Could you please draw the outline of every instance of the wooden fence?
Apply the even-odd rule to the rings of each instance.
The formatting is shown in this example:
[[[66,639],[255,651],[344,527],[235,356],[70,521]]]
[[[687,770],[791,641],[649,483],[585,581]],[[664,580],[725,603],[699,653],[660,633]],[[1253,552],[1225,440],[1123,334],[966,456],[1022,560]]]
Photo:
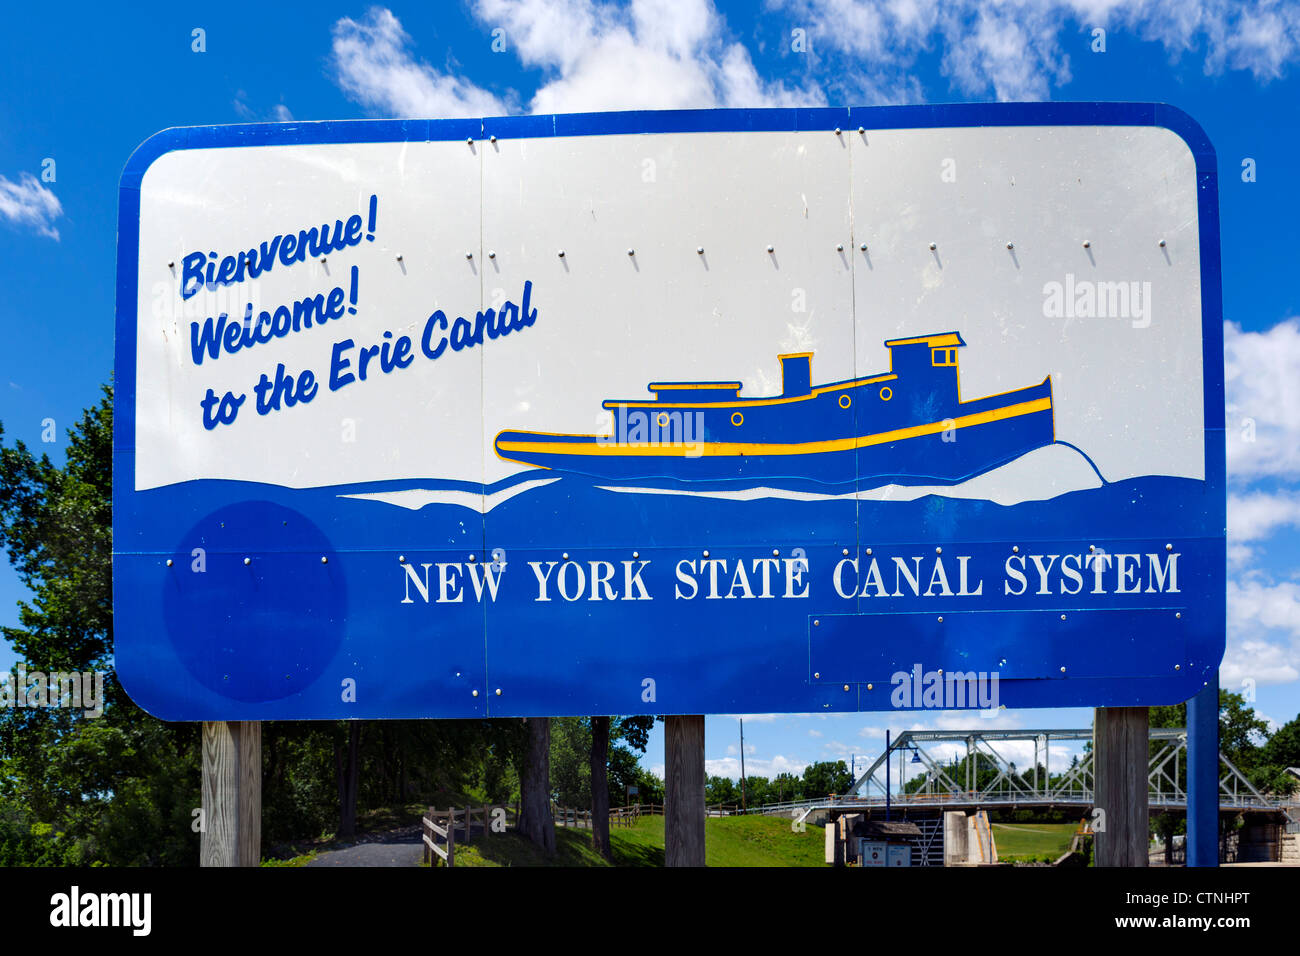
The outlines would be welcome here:
[[[570,808],[564,808],[552,805],[552,812],[555,825],[564,828],[592,829],[592,811]]]
[[[461,843],[470,843],[476,824],[480,829],[480,835],[492,834],[494,821],[508,829],[511,825],[511,816],[517,822],[518,810],[507,805],[500,804],[477,807],[451,808],[443,811],[430,806],[422,819],[423,861],[435,865],[440,858],[447,866],[454,866],[456,830],[463,831]]]
[[[504,819],[508,828],[515,828],[518,820],[518,807],[499,804],[441,810],[430,806],[422,821],[423,861],[435,866],[440,859],[448,866],[454,866],[456,842],[469,843],[474,835],[487,835],[493,833],[494,816],[498,823]],[[634,804],[609,809],[609,823],[611,827],[633,827],[643,816],[664,815],[664,806],[660,804]],[[557,827],[591,830],[592,826],[592,811],[551,805],[554,822]],[[726,804],[706,807],[706,815],[710,817],[728,816],[740,812],[736,805]],[[499,810],[504,816],[495,816]],[[457,830],[462,834],[458,839]]]
[[[664,816],[664,807],[660,804],[634,804],[610,809],[610,826],[632,827],[643,816],[655,815]]]
[[[447,821],[447,826],[440,826],[431,817],[436,812],[430,807],[430,815],[422,818],[423,862],[436,866],[436,859],[441,859],[449,867],[455,867],[455,828],[454,819]]]

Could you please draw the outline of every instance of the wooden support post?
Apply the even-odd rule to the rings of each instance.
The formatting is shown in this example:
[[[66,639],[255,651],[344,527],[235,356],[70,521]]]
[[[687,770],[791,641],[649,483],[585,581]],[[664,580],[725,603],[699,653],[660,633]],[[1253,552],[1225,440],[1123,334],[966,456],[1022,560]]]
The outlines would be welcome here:
[[[1123,867],[1147,867],[1148,861],[1149,828],[1148,823],[1148,707],[1130,707],[1126,708],[1096,708],[1094,720],[1094,807],[1103,810],[1094,838],[1096,866]]]
[[[235,722],[204,722],[202,738],[202,827],[200,865],[205,867],[228,866],[260,866],[261,831],[261,725],[255,721]]]
[[[665,864],[670,867],[705,866],[704,830],[705,824],[704,716],[669,716],[665,718]]]

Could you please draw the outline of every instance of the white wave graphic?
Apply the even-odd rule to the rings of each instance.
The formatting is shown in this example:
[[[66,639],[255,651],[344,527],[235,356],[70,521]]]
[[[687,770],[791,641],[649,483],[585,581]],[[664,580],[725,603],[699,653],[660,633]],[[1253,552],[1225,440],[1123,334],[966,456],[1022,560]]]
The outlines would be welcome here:
[[[511,498],[530,490],[559,481],[557,477],[522,482],[502,490],[486,494],[450,489],[411,489],[389,492],[347,494],[340,497],[377,501],[415,511],[431,504],[446,504],[460,506],[484,515]]]
[[[1006,506],[1032,501],[1048,500],[1074,491],[1099,488],[1103,484],[1093,467],[1082,454],[1065,444],[1052,444],[1034,450],[1000,467],[955,485],[910,485],[886,484],[878,487],[836,494],[778,489],[764,486],[743,489],[709,490],[664,489],[651,487],[597,486],[602,490],[620,493],[678,495],[745,501],[772,498],[796,501],[860,500],[867,501],[911,501],[930,495],[959,499],[986,500]]]

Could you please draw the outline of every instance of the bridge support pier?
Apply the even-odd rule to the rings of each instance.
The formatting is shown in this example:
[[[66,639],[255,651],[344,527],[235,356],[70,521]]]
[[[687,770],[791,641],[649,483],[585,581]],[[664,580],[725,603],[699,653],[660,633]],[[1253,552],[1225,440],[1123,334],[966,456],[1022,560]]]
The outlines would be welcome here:
[[[944,866],[954,866],[963,864],[969,861],[969,827],[967,815],[964,811],[944,811],[942,817],[944,856]]]
[[[1148,707],[1125,708],[1096,708],[1094,720],[1094,776],[1095,786],[1094,809],[1103,811],[1100,815],[1094,814],[1095,865],[1114,867],[1148,867],[1148,753]]]

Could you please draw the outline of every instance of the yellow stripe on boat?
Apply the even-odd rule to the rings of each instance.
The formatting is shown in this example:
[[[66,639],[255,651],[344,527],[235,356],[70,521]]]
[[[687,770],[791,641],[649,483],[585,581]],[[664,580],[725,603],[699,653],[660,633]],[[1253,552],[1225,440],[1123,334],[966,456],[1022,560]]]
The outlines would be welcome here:
[[[800,455],[844,451],[881,444],[1009,419],[1051,409],[1052,403],[1050,396],[1039,399],[945,420],[863,436],[804,443],[747,443],[739,442],[669,443],[619,443],[611,441],[555,442],[498,441],[496,446],[499,453],[511,452],[593,456],[642,456],[681,457],[687,449],[697,456],[727,456]]]

